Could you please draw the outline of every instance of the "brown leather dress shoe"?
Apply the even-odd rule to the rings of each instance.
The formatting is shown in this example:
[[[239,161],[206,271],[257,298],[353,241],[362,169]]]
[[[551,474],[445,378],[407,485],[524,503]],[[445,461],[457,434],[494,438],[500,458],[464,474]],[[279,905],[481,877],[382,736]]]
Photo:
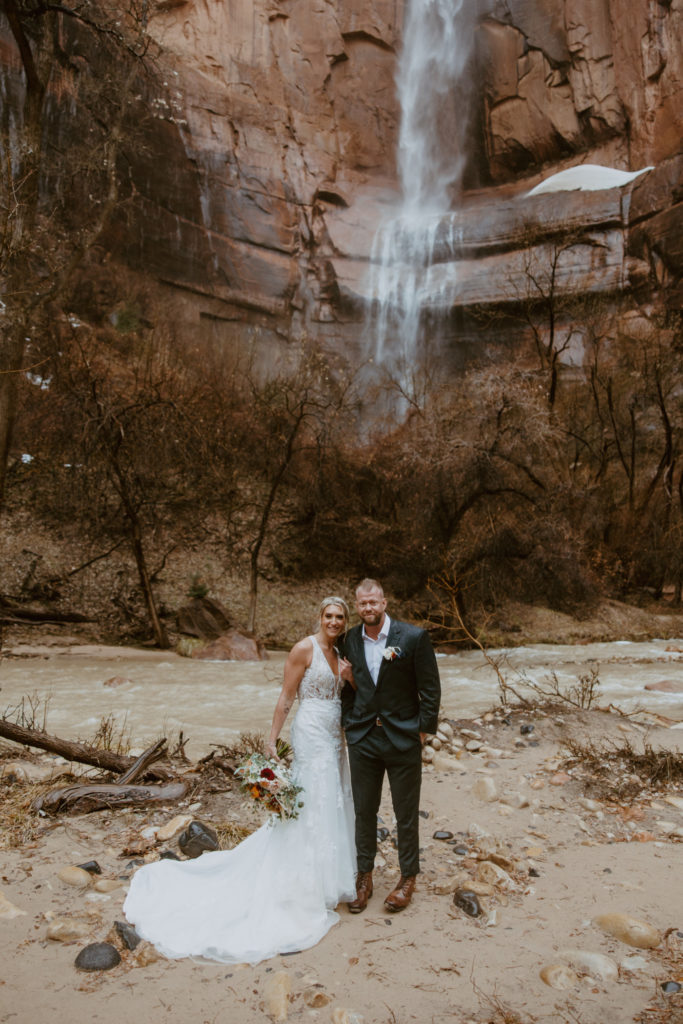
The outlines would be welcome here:
[[[385,908],[391,912],[397,912],[406,908],[410,902],[416,885],[416,876],[401,876],[397,886],[387,897],[384,902]]]
[[[354,914],[362,912],[366,907],[369,899],[372,895],[373,891],[372,872],[358,872],[356,880],[356,899],[348,903],[348,908],[349,912]]]

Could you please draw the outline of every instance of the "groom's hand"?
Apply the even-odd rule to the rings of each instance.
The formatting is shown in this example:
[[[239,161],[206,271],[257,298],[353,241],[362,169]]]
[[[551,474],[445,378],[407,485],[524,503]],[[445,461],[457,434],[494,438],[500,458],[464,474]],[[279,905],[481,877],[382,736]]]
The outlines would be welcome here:
[[[426,740],[429,734],[421,732],[420,733],[420,741],[422,746],[424,746]]]

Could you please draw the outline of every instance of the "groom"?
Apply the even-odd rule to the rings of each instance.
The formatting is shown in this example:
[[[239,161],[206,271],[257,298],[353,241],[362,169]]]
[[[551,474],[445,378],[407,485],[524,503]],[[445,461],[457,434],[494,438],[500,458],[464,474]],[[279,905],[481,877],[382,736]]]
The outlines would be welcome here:
[[[419,836],[418,832],[422,745],[427,735],[436,733],[440,698],[440,684],[435,655],[426,631],[408,623],[391,620],[385,611],[387,603],[381,586],[376,580],[364,579],[356,589],[356,607],[363,624],[348,631],[342,653],[352,666],[354,685],[347,683],[342,693],[342,719],[347,738],[356,823],[355,829],[357,860],[356,899],[347,904],[351,913],[359,913],[364,910],[373,891],[372,874],[377,847],[377,817],[385,772],[388,776],[397,827],[398,851],[401,876],[397,885],[385,900],[385,909],[394,912],[403,910],[410,903],[419,869]]]

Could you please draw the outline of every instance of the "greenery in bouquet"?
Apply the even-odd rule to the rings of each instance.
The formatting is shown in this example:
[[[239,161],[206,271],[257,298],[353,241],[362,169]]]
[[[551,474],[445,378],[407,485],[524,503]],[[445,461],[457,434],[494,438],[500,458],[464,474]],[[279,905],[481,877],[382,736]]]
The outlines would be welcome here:
[[[235,777],[239,779],[242,790],[250,797],[270,812],[284,819],[295,819],[304,803],[298,798],[303,789],[293,782],[290,771],[285,764],[266,757],[258,752],[253,752],[234,770]]]

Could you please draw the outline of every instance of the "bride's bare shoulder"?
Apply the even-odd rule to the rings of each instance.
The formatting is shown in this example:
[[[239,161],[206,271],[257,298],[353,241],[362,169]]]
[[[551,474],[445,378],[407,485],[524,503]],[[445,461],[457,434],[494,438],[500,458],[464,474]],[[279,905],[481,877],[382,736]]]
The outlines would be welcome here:
[[[303,663],[308,667],[311,662],[313,654],[313,638],[308,636],[294,644],[290,652],[289,658],[298,663]]]

